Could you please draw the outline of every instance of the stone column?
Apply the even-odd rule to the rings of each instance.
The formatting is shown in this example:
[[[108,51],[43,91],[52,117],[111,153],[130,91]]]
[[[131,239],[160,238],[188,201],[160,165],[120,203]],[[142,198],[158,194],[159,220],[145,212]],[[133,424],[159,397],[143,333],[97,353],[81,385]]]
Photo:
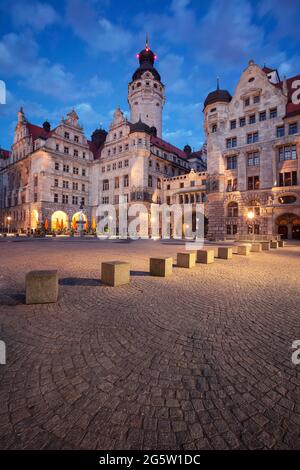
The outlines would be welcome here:
[[[246,158],[247,158],[245,153],[240,153],[238,156],[238,169],[237,173],[238,177],[238,189],[239,191],[243,191],[247,189],[247,173]]]

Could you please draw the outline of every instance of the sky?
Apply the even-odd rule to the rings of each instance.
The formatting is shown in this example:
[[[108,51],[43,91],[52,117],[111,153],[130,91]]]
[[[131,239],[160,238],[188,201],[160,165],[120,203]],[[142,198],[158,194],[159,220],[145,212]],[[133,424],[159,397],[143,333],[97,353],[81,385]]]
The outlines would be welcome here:
[[[115,108],[119,106],[129,117],[127,99],[127,85],[139,63],[135,55],[145,46],[145,35],[148,30],[150,47],[157,55],[156,66],[166,87],[166,102],[163,113],[163,138],[182,149],[186,143],[196,150],[200,148],[204,141],[203,124],[203,102],[208,93],[216,88],[216,77],[220,76],[220,87],[227,89],[233,94],[237,81],[251,58],[261,66],[265,64],[278,69],[281,76],[292,76],[300,73],[300,0],[129,0],[125,1],[115,0],[0,0],[0,80],[5,81],[7,92],[6,104],[0,104],[0,147],[8,149],[12,146],[17,111],[22,104],[28,121],[40,125],[47,119],[53,128],[73,107],[77,112],[88,138],[94,129],[101,127],[108,129]]]

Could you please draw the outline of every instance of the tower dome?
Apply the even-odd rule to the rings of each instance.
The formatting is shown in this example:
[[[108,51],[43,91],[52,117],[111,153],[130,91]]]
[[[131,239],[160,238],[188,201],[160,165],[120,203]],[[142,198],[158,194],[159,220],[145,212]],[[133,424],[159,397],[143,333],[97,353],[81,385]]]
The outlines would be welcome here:
[[[128,87],[128,101],[130,109],[130,120],[133,124],[140,121],[151,128],[155,128],[159,137],[162,135],[162,110],[165,102],[164,91],[164,85],[162,84],[160,75],[154,66],[156,55],[150,48],[147,33],[145,47],[137,56],[139,60],[139,66],[134,73]]]
[[[154,63],[156,59],[156,57],[155,53],[151,50],[149,46],[148,36],[147,34],[145,47],[138,55],[137,53],[137,57],[139,60],[139,66],[132,76],[132,80],[136,80],[136,79],[140,78],[145,71],[150,71],[155,78],[159,81],[161,80],[160,74],[158,72],[154,66]]]
[[[217,102],[224,102],[228,103],[231,101],[232,97],[228,91],[219,88],[219,77],[217,80],[217,89],[209,93],[206,98],[204,102],[204,108],[208,105],[213,104]]]

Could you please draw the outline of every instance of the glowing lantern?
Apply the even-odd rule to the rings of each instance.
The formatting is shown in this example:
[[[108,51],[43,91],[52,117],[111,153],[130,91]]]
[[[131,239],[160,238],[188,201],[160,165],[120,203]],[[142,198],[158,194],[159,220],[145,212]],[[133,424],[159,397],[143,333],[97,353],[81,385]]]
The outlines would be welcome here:
[[[49,223],[47,217],[45,220],[44,227],[46,231],[47,231],[49,227]]]

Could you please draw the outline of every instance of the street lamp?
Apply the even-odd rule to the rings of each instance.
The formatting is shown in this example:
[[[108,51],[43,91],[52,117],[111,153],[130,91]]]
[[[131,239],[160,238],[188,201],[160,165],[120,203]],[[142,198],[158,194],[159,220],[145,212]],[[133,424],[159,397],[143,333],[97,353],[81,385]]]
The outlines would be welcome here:
[[[9,233],[10,230],[10,222],[12,218],[11,216],[7,216],[7,220],[8,232],[9,235],[10,231]]]
[[[255,215],[253,210],[248,210],[247,217],[249,225],[248,225],[251,229],[252,240],[253,238],[254,240],[254,221]]]

